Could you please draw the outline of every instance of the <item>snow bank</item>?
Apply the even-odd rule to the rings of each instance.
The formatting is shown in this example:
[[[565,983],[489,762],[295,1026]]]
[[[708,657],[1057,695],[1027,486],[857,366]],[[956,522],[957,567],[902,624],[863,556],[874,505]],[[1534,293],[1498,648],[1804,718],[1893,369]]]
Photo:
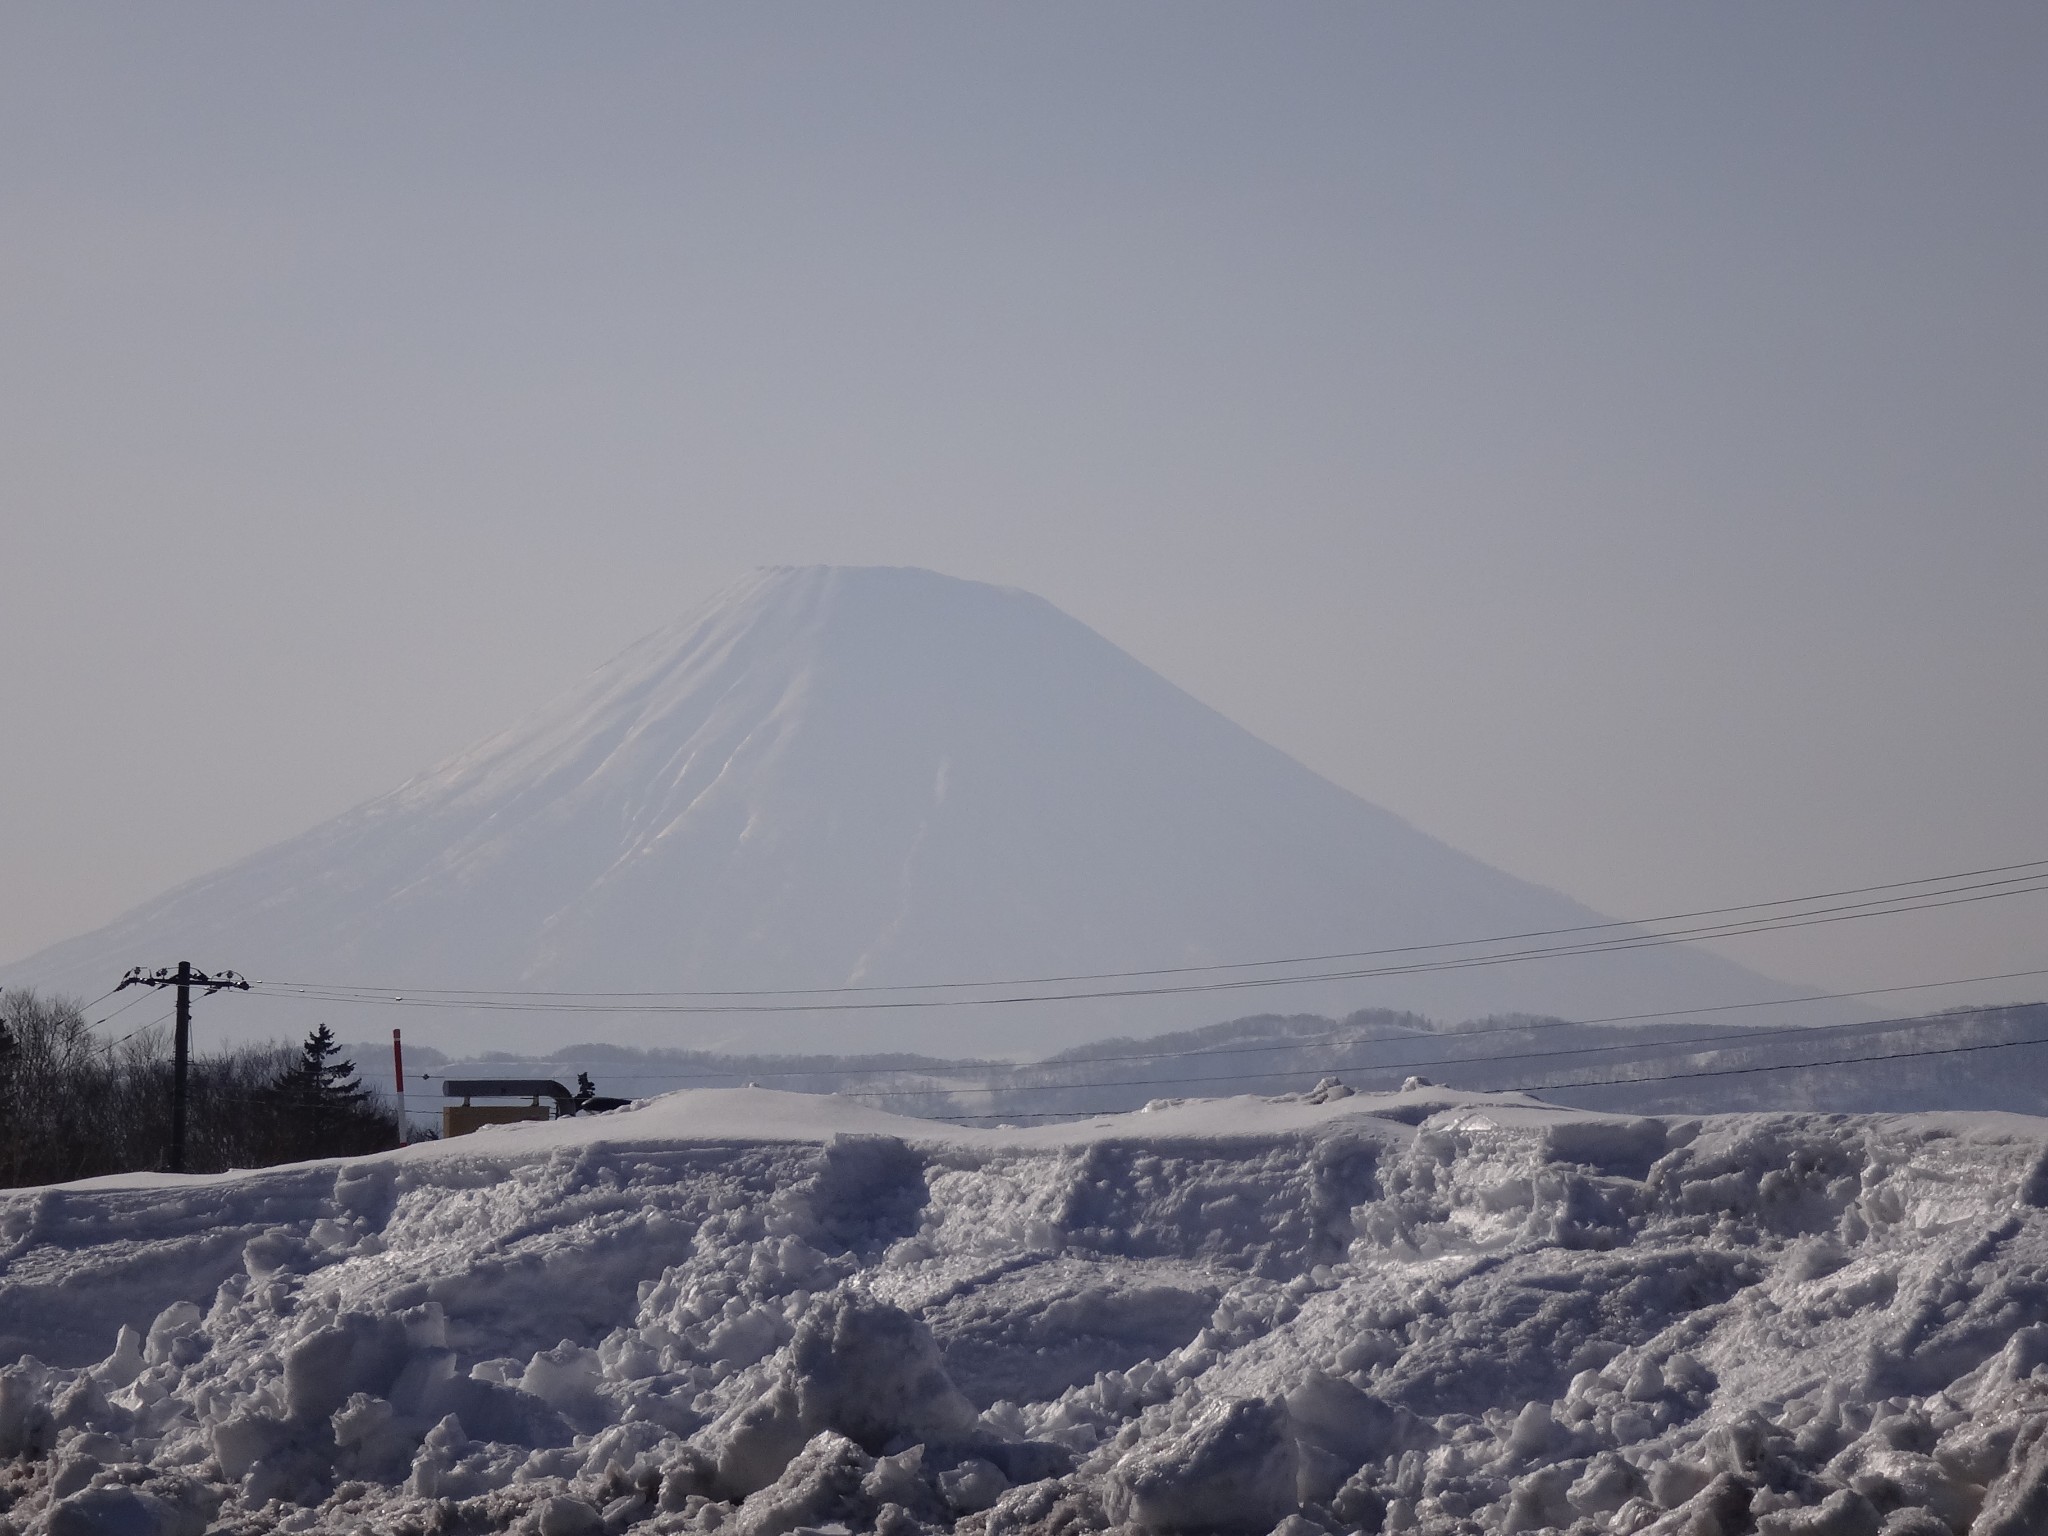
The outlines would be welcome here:
[[[834,1100],[748,1090],[678,1094],[607,1118],[501,1129],[381,1157],[210,1177],[137,1176],[0,1196],[0,1524],[16,1533],[523,1532],[546,1536],[694,1530],[766,1536],[810,1530],[1018,1532],[1608,1532],[1662,1536],[2016,1536],[2048,1530],[2048,1122],[2001,1116],[1620,1118],[1421,1086],[1399,1095],[1192,1102],[1033,1131],[945,1130]]]

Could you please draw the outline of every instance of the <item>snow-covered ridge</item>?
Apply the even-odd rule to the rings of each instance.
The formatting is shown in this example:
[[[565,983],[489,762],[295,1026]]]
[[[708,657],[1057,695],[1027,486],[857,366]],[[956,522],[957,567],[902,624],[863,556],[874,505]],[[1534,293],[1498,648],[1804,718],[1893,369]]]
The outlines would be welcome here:
[[[677,1094],[606,1118],[506,1129],[375,1158],[208,1177],[133,1176],[0,1198],[0,1358],[34,1355],[0,1371],[1,1518],[28,1532],[695,1530],[762,1536],[828,1525],[887,1533],[1148,1530],[1636,1531],[1817,1536],[2038,1532],[2048,1485],[2048,1122],[2004,1115],[1620,1117],[1426,1087],[1394,1095],[1193,1102],[1033,1131],[946,1130],[833,1100],[748,1089]]]

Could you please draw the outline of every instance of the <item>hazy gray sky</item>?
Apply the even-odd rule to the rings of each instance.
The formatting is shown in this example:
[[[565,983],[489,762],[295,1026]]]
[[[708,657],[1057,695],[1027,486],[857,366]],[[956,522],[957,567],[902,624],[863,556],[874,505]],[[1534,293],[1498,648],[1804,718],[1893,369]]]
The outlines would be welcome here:
[[[2037,5],[1171,5],[7,5],[0,19],[0,958],[15,958],[368,797],[512,719],[751,565],[786,562],[909,563],[1036,590],[1272,742],[1467,851],[1625,916],[2047,856],[2048,662],[2048,11]],[[1730,946],[1745,963],[1808,983],[1858,987],[2048,965],[2048,896]]]

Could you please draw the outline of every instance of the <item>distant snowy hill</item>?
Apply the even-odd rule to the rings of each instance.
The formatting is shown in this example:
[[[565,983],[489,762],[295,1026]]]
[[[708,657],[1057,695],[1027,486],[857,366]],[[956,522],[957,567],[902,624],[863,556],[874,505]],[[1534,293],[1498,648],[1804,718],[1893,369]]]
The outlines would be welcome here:
[[[0,981],[97,996],[129,966],[191,961],[269,979],[373,984],[411,993],[438,986],[613,991],[829,987],[1093,973],[1420,944],[1597,922],[1582,906],[1462,855],[1270,748],[1035,596],[911,569],[792,568],[756,573],[675,626],[646,638],[528,722],[303,835],[169,893],[102,929],[0,970]],[[381,1014],[333,1001],[223,998],[208,1010],[212,1030],[277,1035],[326,1019],[350,1035],[396,1021],[451,1048],[538,1048],[598,1036],[657,1044],[1031,1056],[1106,1035],[1184,1027],[1244,1013],[1245,993],[1199,993],[1040,1005],[732,1015]],[[1451,1020],[1508,1011],[1593,1017],[1769,998],[1788,989],[1701,952],[1653,951],[1302,986],[1260,996],[1289,1009],[1401,1008]]]
[[[978,1123],[1030,1123],[1137,1109],[1149,1103],[1314,1090],[1331,1077],[1356,1091],[1394,1091],[1414,1074],[1454,1090],[1523,1090],[1557,1102],[1601,1111],[1678,1114],[1740,1110],[1850,1112],[1999,1111],[2048,1117],[2048,1004],[1968,1007],[1905,1019],[1874,1019],[1824,1026],[1753,1026],[1694,1019],[1585,1024],[1556,1019],[1491,1020],[1465,1027],[1435,1028],[1417,1015],[1366,1010],[1340,1021],[1316,1015],[1264,1015],[1144,1040],[1114,1039],[1023,1064],[899,1055],[797,1056],[655,1050],[586,1041],[532,1056],[498,1051],[461,1060],[421,1051],[411,1058],[409,1112],[416,1125],[436,1124],[447,1078],[536,1077],[570,1083],[585,1071],[603,1093],[640,1099],[672,1091],[750,1084],[803,1093],[837,1095],[900,1115]],[[393,1089],[389,1045],[372,1041],[347,1047],[364,1080],[388,1095]]]

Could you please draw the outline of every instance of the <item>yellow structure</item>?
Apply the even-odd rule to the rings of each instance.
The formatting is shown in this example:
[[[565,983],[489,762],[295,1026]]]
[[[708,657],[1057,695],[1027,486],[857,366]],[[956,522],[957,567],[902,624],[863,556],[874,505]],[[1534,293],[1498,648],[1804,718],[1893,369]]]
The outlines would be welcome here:
[[[443,1079],[443,1095],[450,1100],[460,1098],[461,1104],[446,1104],[441,1114],[444,1139],[469,1134],[486,1125],[546,1120],[575,1112],[575,1097],[559,1083],[548,1079],[476,1079]],[[472,1105],[472,1098],[523,1098],[529,1101],[526,1105]],[[542,1104],[543,1099],[552,1100],[553,1112]]]
[[[469,1134],[483,1126],[530,1121],[545,1121],[551,1118],[551,1110],[538,1104],[520,1106],[506,1105],[472,1105],[466,1102],[459,1105],[445,1105],[442,1111],[442,1136],[448,1138]]]

